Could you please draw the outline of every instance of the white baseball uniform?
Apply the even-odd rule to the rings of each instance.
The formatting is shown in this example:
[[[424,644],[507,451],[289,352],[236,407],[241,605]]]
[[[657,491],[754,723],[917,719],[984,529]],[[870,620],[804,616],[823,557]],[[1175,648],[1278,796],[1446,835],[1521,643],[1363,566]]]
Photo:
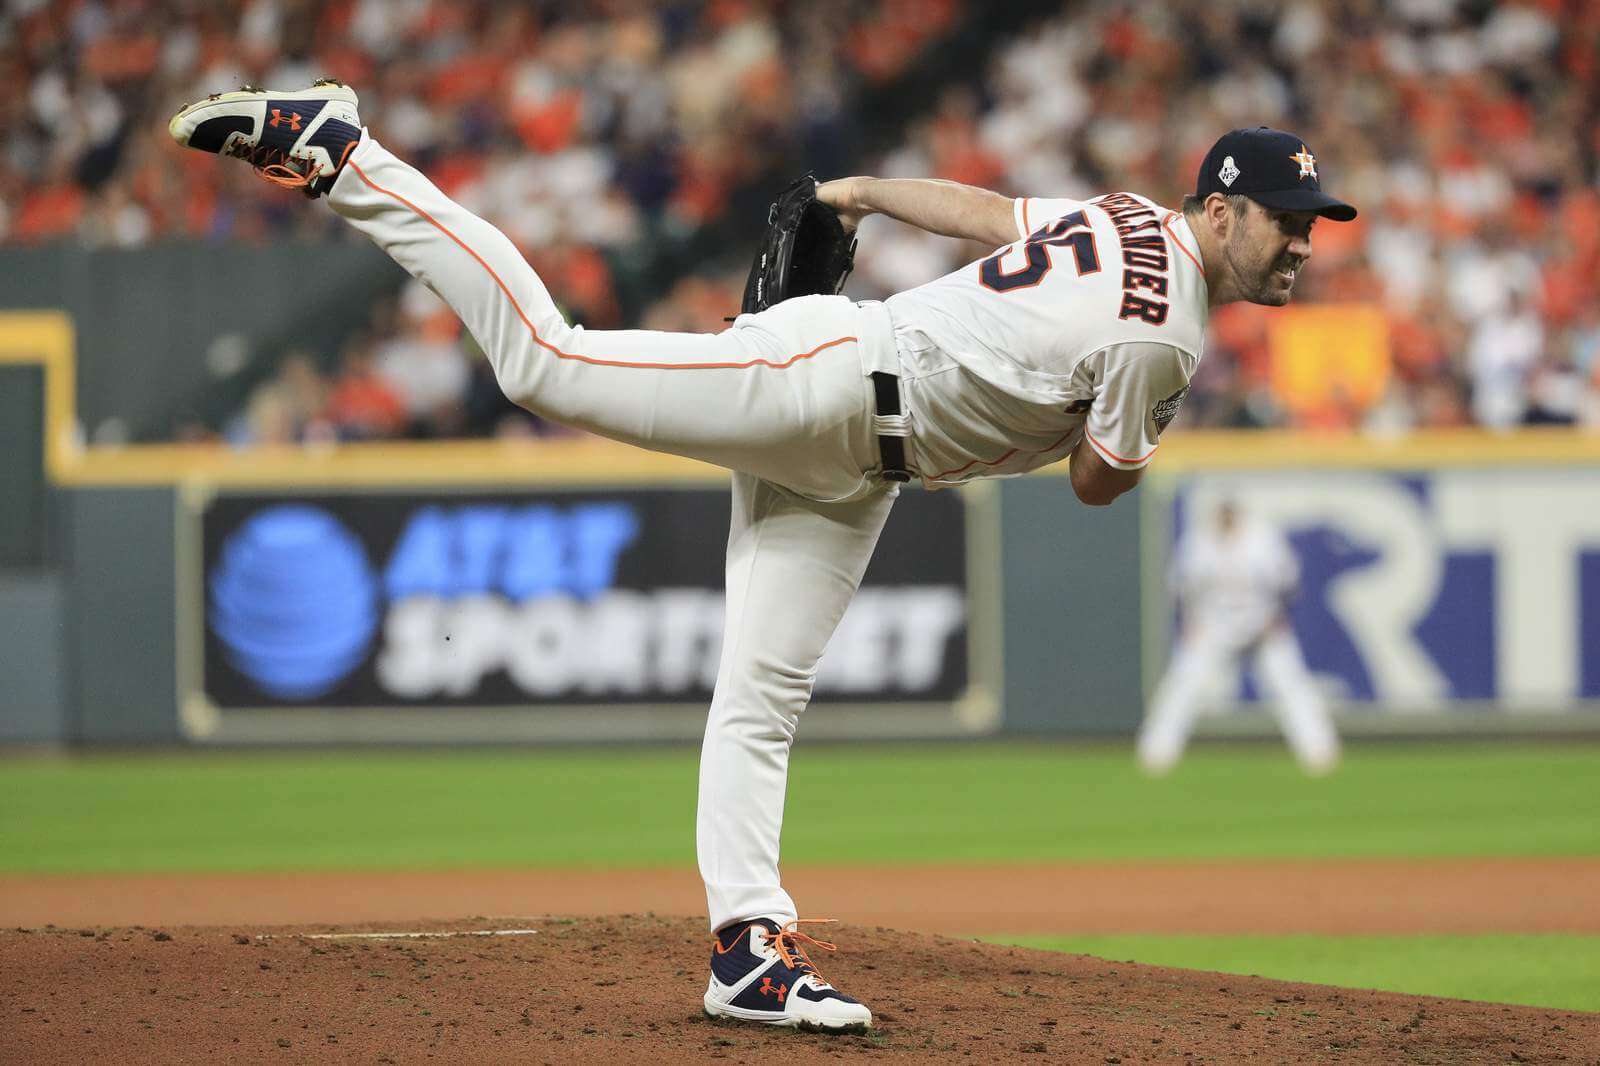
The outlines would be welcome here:
[[[797,916],[777,873],[788,753],[823,650],[857,588],[899,487],[882,479],[878,435],[905,436],[908,463],[929,486],[1022,473],[1065,457],[1084,435],[1112,466],[1131,469],[1147,464],[1185,392],[1201,348],[1208,301],[1195,243],[1181,216],[1124,193],[1085,201],[1018,200],[1018,240],[987,259],[882,303],[807,296],[737,320],[719,335],[587,330],[566,324],[539,278],[504,235],[442,194],[425,177],[364,135],[328,196],[331,207],[448,302],[484,350],[506,395],[539,415],[648,448],[704,460],[733,470],[733,509],[727,556],[727,614],[723,652],[702,753],[697,840],[712,929],[760,915],[784,922]],[[900,377],[902,415],[878,416],[870,374],[889,372]]]
[[[1185,612],[1182,634],[1138,738],[1138,758],[1147,771],[1163,774],[1178,762],[1208,690],[1225,670],[1231,672],[1249,655],[1294,754],[1307,772],[1322,773],[1332,769],[1339,757],[1339,742],[1323,702],[1305,666],[1300,647],[1284,615],[1285,601],[1298,584],[1298,563],[1287,540],[1276,527],[1259,518],[1242,518],[1229,530],[1197,527],[1181,541],[1173,563],[1173,585]]]

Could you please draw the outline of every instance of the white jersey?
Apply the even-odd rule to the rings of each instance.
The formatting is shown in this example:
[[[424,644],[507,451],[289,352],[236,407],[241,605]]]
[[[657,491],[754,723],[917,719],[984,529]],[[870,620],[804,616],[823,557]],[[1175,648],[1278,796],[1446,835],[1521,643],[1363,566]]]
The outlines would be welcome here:
[[[1242,645],[1254,641],[1282,614],[1285,599],[1297,587],[1299,570],[1294,553],[1283,534],[1274,526],[1259,518],[1244,518],[1225,535],[1212,526],[1192,530],[1181,540],[1173,565],[1173,583],[1192,625],[1206,630],[1228,643]]]
[[[902,371],[902,402],[911,419],[911,463],[931,487],[985,477],[1018,475],[1064,458],[1084,437],[1111,467],[1139,469],[1152,459],[1161,433],[1179,409],[1200,357],[1208,314],[1207,288],[1194,235],[1181,215],[1131,193],[1114,193],[1087,200],[1022,198],[1014,202],[1019,240],[947,276],[888,299]]]

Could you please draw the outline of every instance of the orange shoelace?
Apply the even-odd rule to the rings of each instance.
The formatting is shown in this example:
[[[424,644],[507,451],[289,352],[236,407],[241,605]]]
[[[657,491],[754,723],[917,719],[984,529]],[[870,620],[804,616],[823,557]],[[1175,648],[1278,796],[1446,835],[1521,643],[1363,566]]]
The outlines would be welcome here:
[[[227,154],[244,160],[250,164],[256,174],[264,180],[284,188],[301,190],[311,194],[310,186],[323,172],[321,165],[291,156],[279,149],[260,147],[250,148],[237,145],[225,150]],[[334,171],[338,171],[356,147],[357,141],[352,140],[346,147]]]
[[[321,174],[321,166],[314,163],[308,164],[291,156],[279,149],[257,146],[253,148],[240,145],[236,145],[225,150],[227,154],[244,160],[251,165],[255,173],[264,180],[284,188],[293,189],[305,189]]]
[[[805,924],[836,924],[838,919],[797,919],[787,923],[775,932],[763,932],[761,935],[767,946],[775,950],[787,968],[808,970],[824,983],[828,983],[807,952],[806,944],[831,952],[838,950],[836,944],[818,939],[799,930],[798,926]],[[724,949],[719,941],[715,939],[717,953],[724,954],[732,948]]]

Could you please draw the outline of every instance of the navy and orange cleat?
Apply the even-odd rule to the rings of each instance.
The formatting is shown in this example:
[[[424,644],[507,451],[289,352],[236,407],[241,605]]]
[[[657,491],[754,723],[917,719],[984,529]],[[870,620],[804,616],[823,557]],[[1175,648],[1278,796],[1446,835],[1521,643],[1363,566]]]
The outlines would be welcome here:
[[[798,931],[798,925],[832,920],[794,920],[782,926],[765,918],[728,925],[716,934],[711,959],[712,976],[703,1003],[707,1016],[834,1033],[862,1032],[871,1027],[873,1017],[867,1007],[833,988],[818,971],[806,954],[806,943],[832,952],[836,946]]]
[[[169,132],[178,144],[198,150],[245,159],[267,181],[288,188],[300,190],[315,198],[329,190],[345,161],[362,136],[356,92],[336,80],[325,77],[303,91],[279,92],[247,86],[238,91],[214,94],[179,111],[169,123]]]

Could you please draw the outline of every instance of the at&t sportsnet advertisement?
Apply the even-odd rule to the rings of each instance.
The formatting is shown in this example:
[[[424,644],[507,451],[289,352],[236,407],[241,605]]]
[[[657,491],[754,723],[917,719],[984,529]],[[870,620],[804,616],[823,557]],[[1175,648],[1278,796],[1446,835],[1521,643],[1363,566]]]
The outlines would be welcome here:
[[[560,494],[344,494],[320,496],[226,495],[211,500],[199,517],[201,694],[218,711],[299,708],[338,710],[603,707],[707,704],[717,674],[723,613],[722,549],[727,535],[727,493],[696,489]],[[848,704],[949,704],[963,697],[969,682],[966,544],[962,503],[957,495],[914,493],[901,499],[858,596],[841,624],[818,673],[818,701]]]

